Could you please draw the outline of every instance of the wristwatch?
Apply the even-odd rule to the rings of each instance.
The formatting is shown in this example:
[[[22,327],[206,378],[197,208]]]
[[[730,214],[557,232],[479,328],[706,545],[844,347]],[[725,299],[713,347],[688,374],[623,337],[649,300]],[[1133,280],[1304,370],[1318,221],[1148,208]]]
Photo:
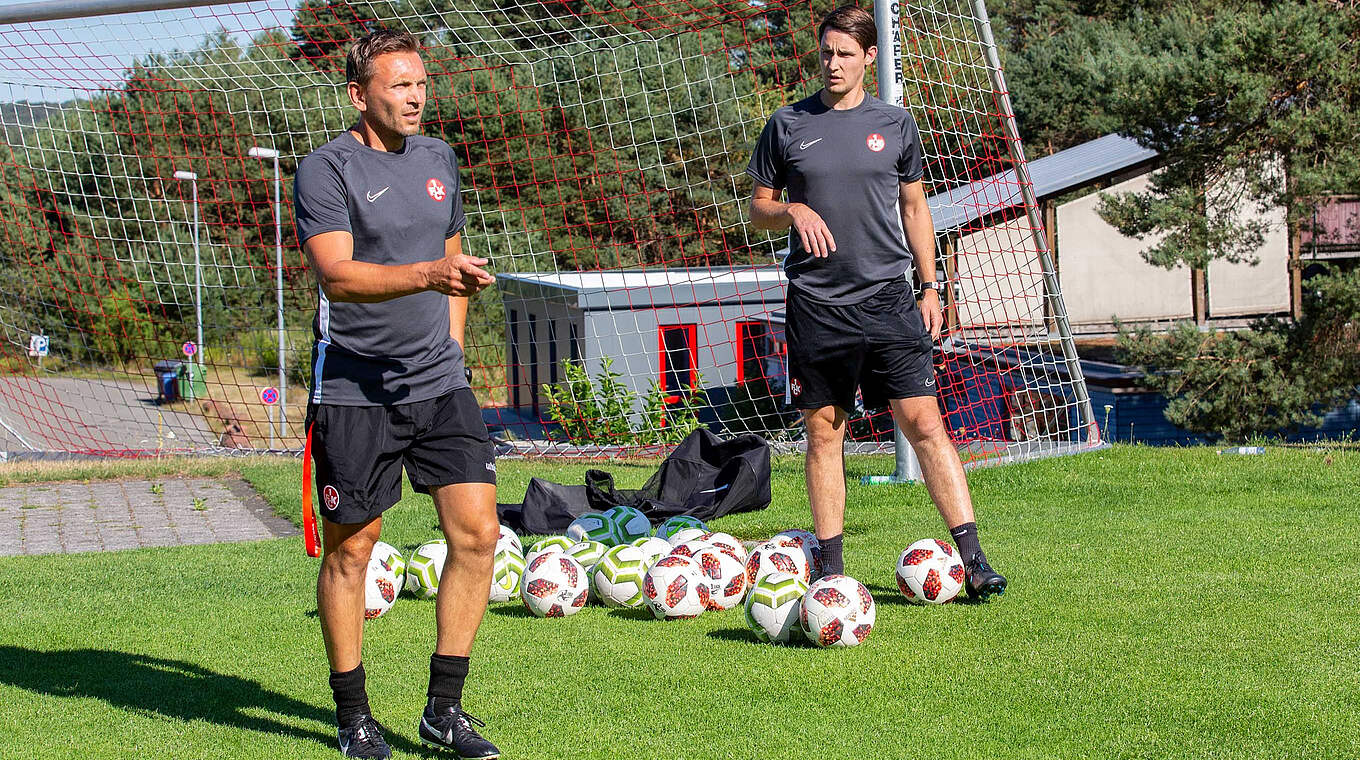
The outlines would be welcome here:
[[[926,290],[932,290],[936,291],[938,295],[942,295],[947,287],[947,282],[942,280],[922,282],[922,293]]]

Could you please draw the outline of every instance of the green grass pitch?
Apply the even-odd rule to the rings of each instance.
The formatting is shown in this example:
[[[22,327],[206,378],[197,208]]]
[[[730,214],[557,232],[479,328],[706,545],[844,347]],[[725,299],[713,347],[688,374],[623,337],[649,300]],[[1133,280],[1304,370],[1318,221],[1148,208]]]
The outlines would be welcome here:
[[[923,608],[906,605],[892,582],[896,556],[912,539],[947,535],[920,486],[860,487],[857,476],[891,468],[885,458],[851,458],[846,569],[870,588],[878,602],[878,624],[866,644],[848,651],[762,645],[745,628],[740,608],[687,621],[656,622],[645,612],[591,607],[565,620],[536,620],[517,604],[493,604],[481,629],[465,700],[509,758],[1172,758],[1354,758],[1360,738],[1360,461],[1358,453],[1271,449],[1265,456],[1217,457],[1211,449],[1117,449],[977,472],[970,475],[988,556],[1010,579],[1011,591],[992,603]],[[0,758],[334,758],[333,716],[313,598],[316,566],[297,537],[260,543],[0,560]],[[365,659],[372,706],[399,758],[425,755],[414,743],[434,635],[434,604],[403,595],[391,613],[366,626]],[[810,524],[798,458],[776,460],[772,507],[719,520],[713,525],[747,540]],[[409,495],[385,521],[384,539],[405,551],[437,533],[428,498]],[[281,512],[296,515],[299,464],[291,462],[243,464],[240,469]],[[503,461],[500,498],[517,499],[531,475],[578,483],[588,464]],[[606,465],[626,488],[639,485],[652,466]]]

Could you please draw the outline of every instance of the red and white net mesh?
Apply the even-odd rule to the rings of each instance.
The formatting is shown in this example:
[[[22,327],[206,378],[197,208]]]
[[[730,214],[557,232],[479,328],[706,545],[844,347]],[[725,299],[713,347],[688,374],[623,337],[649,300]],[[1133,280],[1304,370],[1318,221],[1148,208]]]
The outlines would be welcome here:
[[[296,243],[290,190],[297,161],[354,121],[344,84],[344,52],[354,38],[375,27],[403,27],[420,37],[431,81],[424,133],[449,141],[463,165],[466,251],[491,258],[499,284],[473,301],[465,346],[484,415],[506,451],[564,454],[654,446],[673,439],[692,421],[796,443],[802,432],[784,401],[782,236],[756,232],[747,222],[750,181],[742,172],[768,114],[818,89],[815,24],[822,5],[756,0],[631,4],[519,0],[488,9],[471,2],[260,2],[0,26],[0,435],[6,452],[54,451],[133,455],[151,452],[298,449],[302,446],[317,286]],[[951,434],[971,459],[1029,454],[1091,443],[1080,378],[1069,375],[1058,339],[1059,296],[1049,290],[1012,169],[1011,152],[971,10],[959,0],[933,0],[904,8],[906,102],[921,126],[942,268],[951,281],[946,338],[936,357],[941,400]],[[274,162],[250,156],[253,146],[279,151],[283,289],[277,289]],[[856,413],[851,432],[859,440],[890,440],[888,416]]]

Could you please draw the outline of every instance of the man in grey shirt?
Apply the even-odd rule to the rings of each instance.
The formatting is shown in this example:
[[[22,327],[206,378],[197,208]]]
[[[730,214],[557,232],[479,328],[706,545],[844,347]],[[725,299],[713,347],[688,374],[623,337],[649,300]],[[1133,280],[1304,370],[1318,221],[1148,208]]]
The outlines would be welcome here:
[[[426,708],[417,729],[423,743],[454,750],[463,758],[498,758],[499,750],[478,734],[460,703],[471,647],[487,605],[499,525],[495,508],[495,456],[465,371],[462,344],[469,297],[494,282],[482,259],[462,254],[463,215],[456,156],[444,141],[418,135],[428,82],[415,38],[404,32],[380,30],[354,43],[347,58],[348,92],[360,121],[301,161],[294,186],[298,238],[319,280],[313,389],[308,415],[308,446],[321,496],[324,554],[317,584],[318,609],[330,670],[342,755],[365,758],[391,757],[384,735],[369,711],[361,654],[366,570],[385,510],[400,500],[403,467],[416,491],[431,494],[448,547],[436,601],[437,635]]]
[[[888,406],[918,455],[928,490],[963,556],[970,596],[985,597],[1005,591],[1006,579],[990,567],[979,545],[970,494],[960,459],[945,430],[937,402],[932,352],[943,322],[935,271],[933,225],[922,184],[922,152],[917,126],[908,112],[867,95],[863,86],[864,71],[875,58],[877,32],[872,15],[851,5],[832,11],[818,27],[823,88],[812,96],[775,112],[762,132],[747,170],[755,182],[750,216],[757,229],[791,229],[786,312],[789,394],[804,418],[807,438],[806,479],[825,574],[843,573],[842,537],[845,503],[843,448],[847,416],[859,389],[866,407]],[[924,290],[919,307],[905,278],[914,263]],[[779,200],[785,190],[790,202]]]

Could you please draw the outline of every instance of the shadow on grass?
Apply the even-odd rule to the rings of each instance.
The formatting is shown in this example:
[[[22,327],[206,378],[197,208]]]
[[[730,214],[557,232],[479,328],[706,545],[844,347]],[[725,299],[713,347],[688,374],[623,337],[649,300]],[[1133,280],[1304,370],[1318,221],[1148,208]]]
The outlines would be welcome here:
[[[536,616],[521,604],[508,603],[493,603],[488,606],[487,611],[492,614],[504,617],[517,618],[532,618]]]
[[[876,604],[887,604],[918,609],[930,606],[913,603],[906,599],[896,587],[889,587],[879,584],[865,584],[873,596]],[[967,592],[962,590],[949,604],[964,606],[969,606],[986,604],[985,601],[967,596]]]
[[[335,748],[334,712],[267,689],[254,680],[216,672],[192,663],[127,652],[90,649],[45,651],[0,645],[0,682],[36,693],[65,698],[97,698],[118,709],[152,714],[184,721],[202,720],[228,727],[288,736]],[[256,711],[297,718],[325,727],[312,730],[248,713]],[[405,752],[426,754],[425,747],[389,734],[389,744]]]
[[[706,634],[709,638],[725,641],[731,641],[766,646],[772,646],[796,649],[818,649],[815,645],[800,634],[795,634],[789,642],[772,644],[760,641],[749,628],[726,628],[711,631]]]
[[[637,608],[618,608],[610,609],[608,613],[611,616],[631,620],[639,620],[657,622],[655,615],[645,606]]]

